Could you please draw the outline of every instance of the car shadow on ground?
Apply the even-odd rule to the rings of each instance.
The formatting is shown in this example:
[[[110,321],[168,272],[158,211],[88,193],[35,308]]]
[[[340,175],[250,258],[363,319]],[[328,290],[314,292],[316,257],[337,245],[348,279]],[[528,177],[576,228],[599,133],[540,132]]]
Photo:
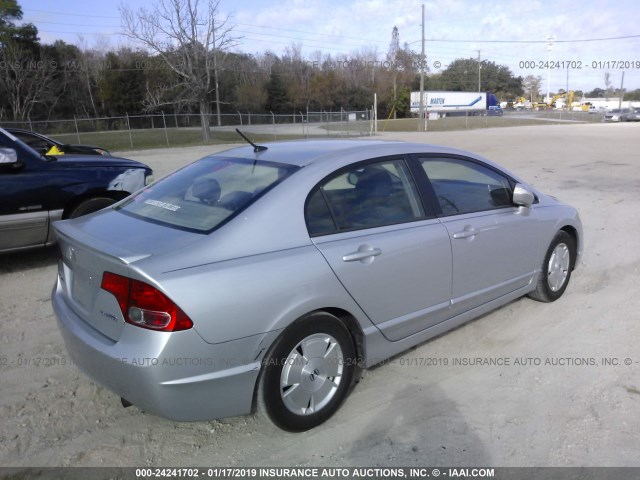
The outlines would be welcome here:
[[[0,274],[13,273],[54,265],[57,261],[58,257],[58,249],[56,245],[49,247],[21,252],[5,254],[0,255]]]
[[[435,385],[418,383],[408,384],[394,396],[393,400],[377,408],[372,421],[363,428],[358,440],[352,445],[347,457],[353,465],[365,465],[373,458],[378,459],[379,464],[398,466],[453,465],[460,466],[487,465],[492,464],[490,455],[479,436],[474,425],[459,409],[454,401],[448,397],[442,389]]]

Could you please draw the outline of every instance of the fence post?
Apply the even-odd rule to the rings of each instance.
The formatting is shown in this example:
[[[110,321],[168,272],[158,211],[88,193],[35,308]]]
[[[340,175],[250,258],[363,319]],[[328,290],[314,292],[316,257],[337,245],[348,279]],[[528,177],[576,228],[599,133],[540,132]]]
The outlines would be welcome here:
[[[129,136],[130,142],[130,147],[133,148],[132,136],[131,131],[130,123],[129,119],[128,112],[126,112],[126,119]]]
[[[251,123],[251,112],[248,112],[248,124],[250,127]]]
[[[377,110],[378,106],[377,99],[377,94],[378,93],[374,92],[374,102],[372,114],[373,114],[373,129],[374,135],[378,135],[378,125]]]
[[[372,108],[368,113],[369,118],[370,128],[369,136],[373,136],[373,127],[374,129],[373,122],[373,114],[372,116],[373,106]]]
[[[330,136],[329,127],[329,114],[328,112],[324,112],[326,113],[326,128],[327,136]]]
[[[307,136],[305,134],[305,125],[304,116],[301,110],[300,112],[301,116],[302,134],[303,138],[307,138]]]
[[[75,127],[77,135],[78,143],[81,143],[78,126],[76,115],[74,113],[74,119]]]
[[[162,116],[164,128],[166,140],[167,146],[169,146],[170,145],[169,140],[167,128],[165,116],[164,111],[162,111]]]
[[[242,115],[238,110],[237,112],[239,116],[240,121],[240,125],[242,128],[243,123],[242,119]]]
[[[278,139],[277,138],[276,131],[275,116],[273,112],[271,110],[270,112],[272,116],[272,120],[274,133],[274,140]]]
[[[29,129],[31,131],[33,131],[32,123],[30,117],[30,115],[28,115]]]
[[[174,112],[174,116],[176,129],[178,129],[179,128],[177,114],[178,113]]]

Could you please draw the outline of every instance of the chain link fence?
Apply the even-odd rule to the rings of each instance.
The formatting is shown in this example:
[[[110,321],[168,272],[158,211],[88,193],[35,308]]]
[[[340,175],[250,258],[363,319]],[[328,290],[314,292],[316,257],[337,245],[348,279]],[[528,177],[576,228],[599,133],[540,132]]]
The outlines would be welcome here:
[[[469,129],[495,128],[542,125],[560,125],[590,123],[600,123],[604,121],[604,112],[592,113],[581,111],[554,110],[540,111],[526,110],[520,111],[504,109],[497,114],[474,112],[450,112],[445,115],[431,113],[427,116],[426,127],[426,132],[451,131],[461,131]],[[411,118],[394,120],[384,119],[378,119],[377,132],[406,131],[419,131],[419,120],[416,116]]]
[[[19,128],[50,136],[67,143],[92,144],[103,145],[111,149],[141,148],[167,145],[174,146],[202,142],[201,114],[161,114],[154,114],[91,118],[82,118],[76,117],[72,119],[16,122],[2,122],[1,126]],[[213,114],[209,115],[210,135],[213,142],[237,141],[239,137],[235,131],[236,127],[246,134],[259,136],[263,139],[284,139],[318,137],[366,136],[373,134],[373,123],[371,110],[351,111],[342,110],[338,112],[303,112],[288,114],[261,114],[237,112],[236,114],[221,114],[218,126],[218,115]]]
[[[161,114],[155,114],[92,118],[78,118],[62,120],[14,122],[0,122],[0,126],[22,128],[53,137],[62,142],[96,145],[114,151],[123,151],[134,149],[203,144],[200,114]],[[239,129],[252,140],[259,141],[330,137],[359,137],[394,131],[414,132],[419,130],[419,118],[389,119],[376,119],[371,110],[355,111],[342,110],[333,112],[301,112],[285,115],[245,113],[225,114],[220,115],[220,127],[216,114],[209,115],[211,143],[237,143],[241,141],[235,129]],[[547,111],[526,111],[504,110],[502,116],[482,115],[477,116],[462,112],[444,117],[430,115],[426,126],[427,132],[551,124],[598,123],[603,121],[604,112],[593,113],[578,111],[551,110]]]

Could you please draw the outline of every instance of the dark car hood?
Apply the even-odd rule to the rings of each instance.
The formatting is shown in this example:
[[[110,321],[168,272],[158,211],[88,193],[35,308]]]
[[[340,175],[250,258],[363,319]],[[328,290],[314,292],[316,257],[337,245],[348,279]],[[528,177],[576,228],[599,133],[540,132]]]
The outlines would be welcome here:
[[[70,154],[61,155],[55,156],[57,162],[68,167],[121,167],[142,168],[151,169],[146,165],[137,161],[119,157],[94,155]]]

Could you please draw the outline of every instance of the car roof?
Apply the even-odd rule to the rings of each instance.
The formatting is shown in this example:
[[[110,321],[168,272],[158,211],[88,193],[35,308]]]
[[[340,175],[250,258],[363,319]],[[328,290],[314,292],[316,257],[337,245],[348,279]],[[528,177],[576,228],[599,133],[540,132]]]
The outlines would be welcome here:
[[[255,152],[252,146],[244,146],[220,152],[209,157],[216,157],[223,156],[282,163],[298,166],[306,166],[320,160],[329,162],[333,157],[337,160],[344,156],[356,153],[369,158],[412,153],[444,153],[468,156],[475,156],[468,152],[448,147],[427,144],[382,140],[351,140],[340,139],[336,140],[300,140],[266,143],[267,150]]]
[[[61,145],[61,143],[42,134],[29,130],[20,128],[8,127],[2,127],[7,131],[15,135],[19,134],[28,135],[39,138],[43,140],[52,141],[50,142],[54,143]]]
[[[31,134],[37,136],[42,136],[42,135],[32,131],[26,129],[10,127],[3,127],[6,131],[11,132],[17,132],[27,134]]]

